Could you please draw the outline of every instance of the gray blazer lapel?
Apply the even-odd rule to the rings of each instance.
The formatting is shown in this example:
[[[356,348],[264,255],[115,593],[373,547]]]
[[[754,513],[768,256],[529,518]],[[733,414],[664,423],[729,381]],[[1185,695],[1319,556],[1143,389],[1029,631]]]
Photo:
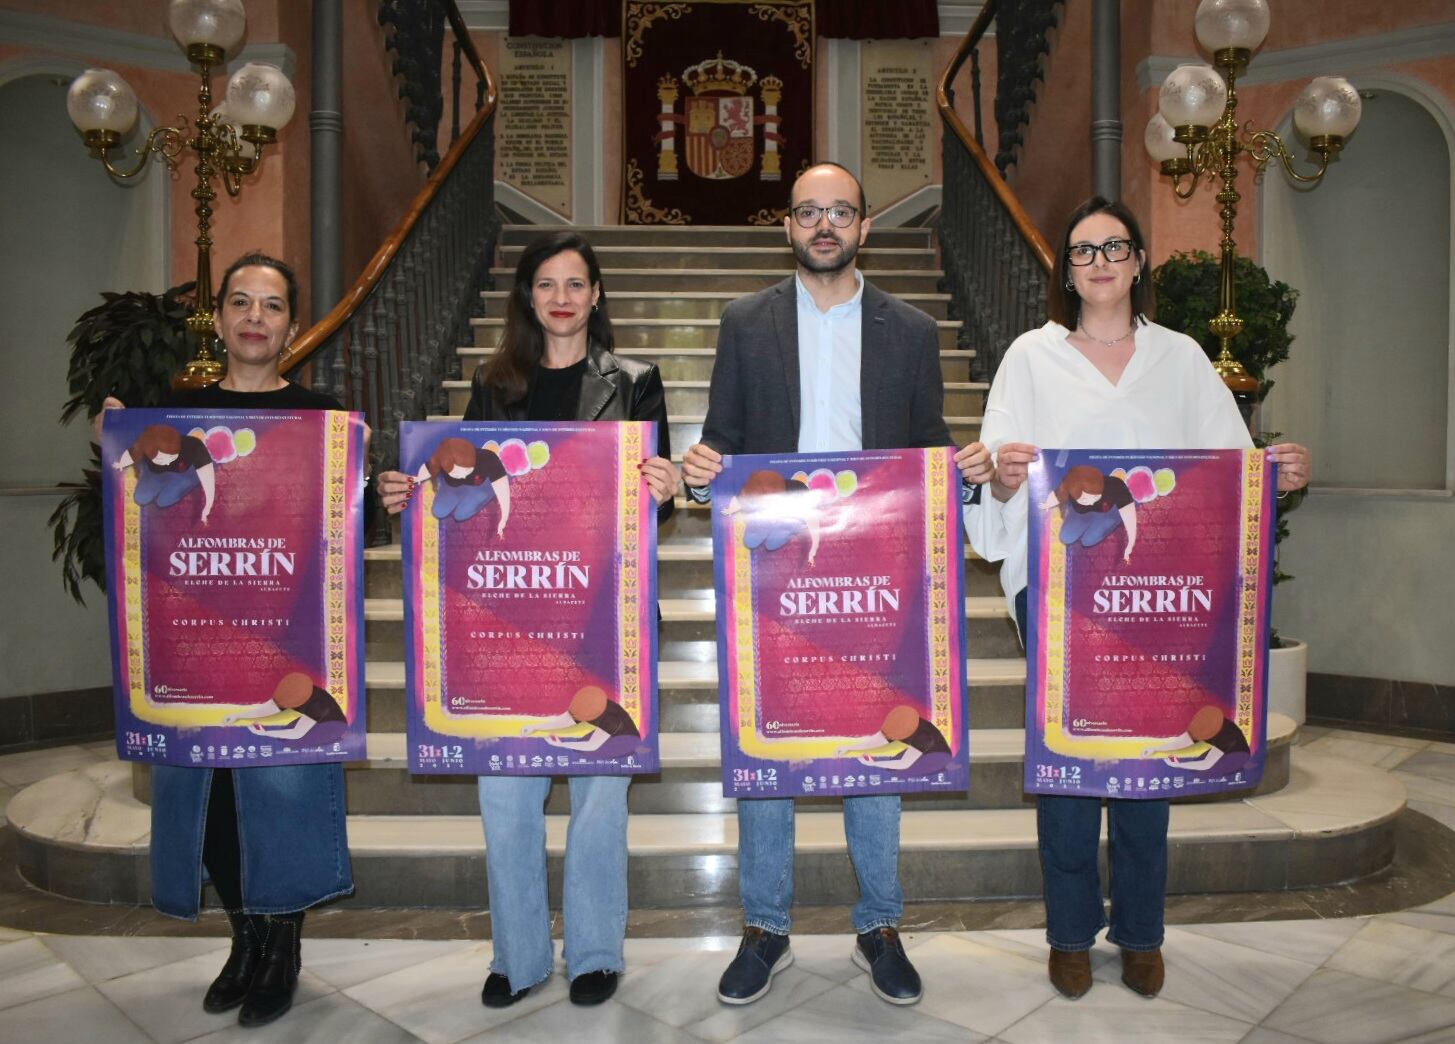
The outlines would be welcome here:
[[[865,449],[878,448],[876,423],[883,380],[883,369],[888,347],[887,313],[888,301],[885,295],[865,281],[861,312],[861,430],[862,444]]]
[[[583,374],[578,404],[577,420],[594,420],[600,417],[615,393],[615,384],[609,375],[615,373],[618,368],[615,360],[609,352],[592,343],[588,347],[587,365]]]
[[[796,285],[791,278],[778,286],[770,311],[783,366],[791,414],[791,430],[796,441],[800,423],[800,400],[801,396],[798,342]]]

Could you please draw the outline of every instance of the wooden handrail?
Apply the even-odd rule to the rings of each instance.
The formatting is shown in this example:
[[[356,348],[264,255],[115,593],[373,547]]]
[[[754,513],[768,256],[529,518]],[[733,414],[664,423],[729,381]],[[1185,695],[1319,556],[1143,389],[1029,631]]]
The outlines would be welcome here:
[[[936,103],[945,124],[961,141],[1011,218],[1019,232],[1030,246],[1042,268],[1049,275],[1053,268],[1052,251],[1044,236],[1031,220],[1017,197],[983,149],[975,140],[954,108],[951,99],[952,84],[973,48],[980,42],[994,18],[998,5],[997,0],[986,0],[976,20],[942,76],[936,88]]]
[[[416,224],[495,109],[497,102],[496,84],[469,37],[468,29],[453,0],[443,0],[449,21],[463,52],[486,87],[484,104],[450,148],[412,201],[401,221],[383,242],[354,283],[326,316],[301,334],[284,350],[280,358],[280,371],[286,374],[302,365],[351,318],[355,311],[376,287]]]

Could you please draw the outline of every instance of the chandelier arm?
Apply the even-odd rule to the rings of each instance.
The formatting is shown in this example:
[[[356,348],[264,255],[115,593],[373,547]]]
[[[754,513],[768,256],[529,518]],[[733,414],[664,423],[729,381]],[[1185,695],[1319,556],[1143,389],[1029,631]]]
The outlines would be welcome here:
[[[176,158],[185,146],[185,116],[180,127],[164,126],[153,128],[146,140],[136,151],[137,161],[130,170],[123,170],[113,163],[109,149],[101,148],[99,157],[109,175],[119,180],[126,180],[136,177],[144,170],[151,156],[154,152],[169,169],[176,169]]]
[[[1328,168],[1330,154],[1321,152],[1319,167],[1311,174],[1302,174],[1295,167],[1296,162],[1279,136],[1275,132],[1263,130],[1250,134],[1248,151],[1260,170],[1276,159],[1290,177],[1297,182],[1305,184],[1315,184],[1323,178]]]

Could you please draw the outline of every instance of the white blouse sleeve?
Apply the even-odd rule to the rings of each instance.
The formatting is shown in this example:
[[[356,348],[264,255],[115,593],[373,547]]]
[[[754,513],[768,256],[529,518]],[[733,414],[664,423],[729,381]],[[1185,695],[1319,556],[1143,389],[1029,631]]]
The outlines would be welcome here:
[[[987,397],[980,439],[994,456],[1002,444],[1029,441],[1034,427],[1034,390],[1032,358],[1040,331],[1032,331],[1018,338],[1009,348],[998,369]],[[976,553],[985,561],[999,561],[1025,539],[1027,492],[1025,484],[1006,502],[997,501],[988,485],[982,491],[980,504],[965,508],[966,534]]]
[[[1197,352],[1195,378],[1198,382],[1197,411],[1199,430],[1196,444],[1199,448],[1218,449],[1248,449],[1254,446],[1247,426],[1231,392],[1203,353],[1200,346],[1193,342]]]

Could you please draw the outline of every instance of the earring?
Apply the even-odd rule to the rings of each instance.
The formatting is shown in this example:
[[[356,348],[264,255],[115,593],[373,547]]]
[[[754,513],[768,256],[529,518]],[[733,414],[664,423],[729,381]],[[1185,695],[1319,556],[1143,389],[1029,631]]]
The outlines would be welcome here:
[[[1139,284],[1140,280],[1140,272],[1135,273],[1132,281],[1133,285]]]
[[[1069,277],[1064,284],[1064,289],[1073,293],[1075,289],[1074,283]]]
[[[595,313],[598,311],[598,304],[594,302],[592,306],[592,312]]]

